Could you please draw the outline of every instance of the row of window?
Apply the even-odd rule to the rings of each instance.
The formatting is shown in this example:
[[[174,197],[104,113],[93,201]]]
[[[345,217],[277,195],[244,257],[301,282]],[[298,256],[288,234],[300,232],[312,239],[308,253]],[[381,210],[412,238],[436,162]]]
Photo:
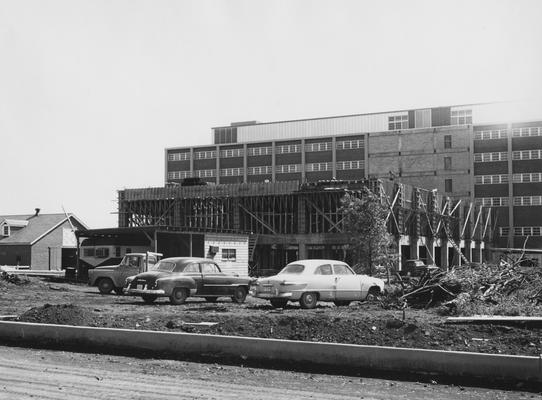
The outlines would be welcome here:
[[[508,153],[506,152],[494,152],[488,153],[490,152],[486,153],[475,153],[474,156],[474,162],[488,162],[503,161],[507,161],[508,157],[507,158]]]
[[[513,154],[513,160],[527,160],[538,159],[542,159],[542,150],[525,150],[521,151],[514,151]]]
[[[466,110],[455,110],[451,111],[451,122],[450,120],[451,125],[457,125],[472,124],[472,110],[468,109],[464,109]]]
[[[402,114],[404,115],[390,116],[388,118],[388,126],[389,130],[393,130],[408,129],[409,125],[408,120],[408,114]]]
[[[496,184],[509,183],[508,174],[502,174],[498,175],[475,175],[475,184]],[[542,173],[527,173],[513,174],[512,179],[513,183],[525,183],[542,182]]]
[[[189,178],[193,176],[198,177],[216,177],[216,169],[208,169],[206,170],[195,170],[192,175],[191,171],[172,171],[168,172],[168,178],[169,180]],[[336,163],[337,170],[341,170],[364,169],[364,160],[355,160],[353,161],[341,161]],[[324,162],[322,163],[314,163],[306,164],[305,172],[332,171],[332,162]],[[302,171],[302,164],[289,164],[287,165],[279,165],[275,167],[276,173],[296,173]],[[272,173],[272,166],[257,166],[255,167],[250,167],[246,170],[248,175],[266,175]],[[221,177],[234,176],[243,176],[244,168],[227,168],[218,170]]]
[[[475,201],[477,205],[488,206],[509,206],[509,197],[485,197],[483,198],[476,198]],[[518,196],[513,198],[513,204],[516,206],[542,206],[542,196]]]
[[[540,127],[526,127],[522,128],[516,128],[512,130],[512,133],[514,137],[521,137],[538,136],[542,136],[542,128]]]
[[[183,161],[190,160],[190,152],[181,152],[179,153],[169,153],[168,156],[168,161]]]
[[[508,134],[506,129],[502,129],[500,130],[493,130],[475,131],[474,134],[474,139],[477,140],[485,140],[502,139],[507,138]]]
[[[542,227],[536,226],[529,226],[525,227],[513,227],[513,236],[542,236]],[[499,228],[500,236],[501,236],[507,237],[510,232],[510,228],[508,227],[501,227]]]

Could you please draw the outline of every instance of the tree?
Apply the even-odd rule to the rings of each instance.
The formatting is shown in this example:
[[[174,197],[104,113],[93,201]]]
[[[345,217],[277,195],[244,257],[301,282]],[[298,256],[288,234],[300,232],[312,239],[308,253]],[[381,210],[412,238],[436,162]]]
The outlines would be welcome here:
[[[343,222],[344,230],[349,236],[349,245],[348,250],[351,254],[355,264],[360,267],[356,268],[356,272],[362,272],[371,275],[375,272],[375,266],[380,265],[384,265],[388,273],[394,257],[394,241],[392,236],[387,232],[386,219],[388,211],[386,207],[382,205],[379,198],[367,188],[363,188],[361,198],[346,194],[341,201],[341,211],[344,217]]]

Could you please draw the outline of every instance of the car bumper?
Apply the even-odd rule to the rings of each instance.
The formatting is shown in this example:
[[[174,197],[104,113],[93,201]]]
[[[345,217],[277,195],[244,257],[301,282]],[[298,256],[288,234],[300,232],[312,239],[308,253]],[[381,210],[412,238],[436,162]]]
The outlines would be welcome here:
[[[151,295],[164,296],[166,295],[165,291],[161,289],[155,290],[138,289],[134,289],[130,288],[131,289],[126,289],[125,288],[124,293],[134,295],[141,295],[146,294]]]

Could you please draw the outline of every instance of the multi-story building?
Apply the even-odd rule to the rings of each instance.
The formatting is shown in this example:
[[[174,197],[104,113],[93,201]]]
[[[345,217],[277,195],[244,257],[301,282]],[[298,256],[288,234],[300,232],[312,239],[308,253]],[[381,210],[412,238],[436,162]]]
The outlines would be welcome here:
[[[496,224],[494,243],[495,248],[522,248],[525,243],[528,248],[542,248],[542,110],[531,103],[490,103],[453,106],[264,123],[249,121],[213,128],[214,144],[202,146],[166,148],[165,153],[165,183],[180,183],[187,177],[198,177],[209,183],[221,184],[292,181],[307,182],[336,179],[345,180],[384,178],[414,186],[437,190],[454,199],[470,199],[478,208],[465,203],[460,209],[463,216],[476,219],[480,209],[491,206]]]

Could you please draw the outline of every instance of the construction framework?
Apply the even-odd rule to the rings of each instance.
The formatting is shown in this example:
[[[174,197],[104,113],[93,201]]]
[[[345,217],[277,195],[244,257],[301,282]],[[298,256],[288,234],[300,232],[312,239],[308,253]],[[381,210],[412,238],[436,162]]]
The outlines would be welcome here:
[[[343,229],[343,217],[340,211],[341,201],[345,194],[361,197],[365,186],[370,189],[388,209],[387,223],[389,232],[396,238],[401,259],[420,258],[443,267],[470,262],[481,262],[484,258],[485,243],[490,242],[494,235],[495,219],[490,208],[475,205],[467,199],[453,201],[437,192],[414,187],[389,180],[373,180],[356,181],[323,181],[303,185],[296,181],[193,186],[185,187],[179,185],[144,189],[126,189],[118,192],[119,227],[163,226],[171,230],[202,232],[241,233],[248,234],[250,238],[249,250],[251,262],[259,268],[275,270],[294,259],[324,257],[341,257],[349,240]]]

